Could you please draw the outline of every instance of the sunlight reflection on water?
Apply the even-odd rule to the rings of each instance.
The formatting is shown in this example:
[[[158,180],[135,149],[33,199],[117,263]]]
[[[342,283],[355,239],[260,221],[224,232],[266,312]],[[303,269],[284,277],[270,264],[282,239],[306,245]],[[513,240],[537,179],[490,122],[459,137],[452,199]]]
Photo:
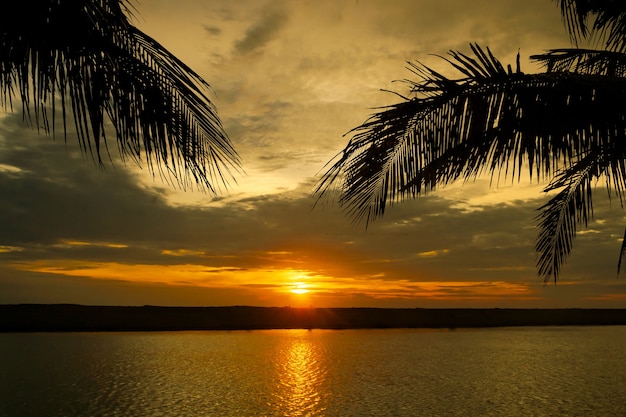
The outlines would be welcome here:
[[[409,330],[285,330],[263,331],[142,333],[63,333],[0,334],[0,416],[220,416],[555,416],[609,416],[626,415],[626,405],[622,400],[626,385],[626,326],[570,327],[517,328],[445,331]]]
[[[324,408],[320,407],[321,397],[320,393],[325,375],[324,371],[320,365],[320,355],[323,355],[320,346],[307,337],[308,330],[295,330],[285,337],[273,360],[275,364],[276,380],[273,396],[277,403],[271,404],[278,414],[282,412],[290,416],[306,416],[323,415]]]

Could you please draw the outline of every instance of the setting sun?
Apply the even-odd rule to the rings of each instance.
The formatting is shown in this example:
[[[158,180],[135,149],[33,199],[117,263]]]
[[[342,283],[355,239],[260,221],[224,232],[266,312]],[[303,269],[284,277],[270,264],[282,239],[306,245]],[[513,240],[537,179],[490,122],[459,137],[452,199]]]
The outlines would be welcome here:
[[[304,294],[309,292],[309,290],[305,287],[307,287],[306,284],[302,283],[295,283],[293,288],[290,291],[295,294]]]

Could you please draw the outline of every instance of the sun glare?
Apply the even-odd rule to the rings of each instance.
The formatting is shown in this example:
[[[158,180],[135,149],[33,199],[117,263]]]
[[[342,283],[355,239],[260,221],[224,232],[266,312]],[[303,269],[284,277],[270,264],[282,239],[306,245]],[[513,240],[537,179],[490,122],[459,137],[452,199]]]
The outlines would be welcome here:
[[[310,291],[306,288],[307,286],[306,284],[299,282],[298,283],[294,283],[294,286],[290,291],[295,294],[305,294],[309,292]]]

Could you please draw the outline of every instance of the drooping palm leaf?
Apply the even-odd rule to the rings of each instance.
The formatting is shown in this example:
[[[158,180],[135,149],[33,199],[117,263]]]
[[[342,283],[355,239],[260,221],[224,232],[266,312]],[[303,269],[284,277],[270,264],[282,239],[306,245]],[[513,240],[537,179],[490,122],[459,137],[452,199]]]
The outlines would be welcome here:
[[[411,197],[459,179],[469,180],[483,172],[518,178],[527,163],[531,175],[549,177],[561,168],[566,167],[598,141],[598,136],[590,134],[597,129],[607,130],[623,128],[625,124],[612,104],[626,93],[626,80],[619,78],[609,80],[604,76],[590,82],[589,77],[571,73],[524,74],[519,71],[503,71],[504,67],[486,52],[472,58],[452,52],[452,61],[466,76],[453,81],[417,63],[413,67],[414,72],[423,78],[410,86],[417,95],[413,98],[384,109],[353,131],[354,135],[338,158],[322,177],[316,191],[321,196],[336,182],[340,183],[341,194],[339,203],[345,207],[354,220],[370,221],[383,214],[387,203]]]
[[[321,178],[316,189],[319,198],[339,184],[339,202],[354,220],[368,222],[383,214],[387,204],[424,193],[457,180],[470,180],[483,173],[519,180],[521,173],[527,169],[530,177],[557,178],[548,189],[566,189],[544,206],[540,224],[540,237],[537,245],[539,273],[546,279],[556,278],[564,259],[569,253],[578,225],[587,221],[592,202],[587,197],[591,179],[606,174],[612,189],[619,192],[625,188],[621,144],[626,142],[626,115],[623,108],[615,105],[626,93],[626,78],[563,72],[551,72],[539,74],[523,74],[519,69],[507,71],[489,52],[473,46],[474,56],[451,52],[449,62],[465,76],[458,79],[450,79],[420,64],[411,64],[411,71],[421,79],[410,84],[414,97],[384,109],[352,131],[353,135],[347,146]],[[592,154],[602,155],[588,167],[583,164]],[[570,178],[580,178],[579,182],[565,183]]]
[[[570,252],[577,228],[586,223],[591,213],[591,181],[606,177],[609,194],[616,193],[624,204],[626,145],[626,107],[623,103],[626,92],[626,2],[615,0],[555,0],[561,9],[565,25],[575,45],[583,39],[604,41],[606,50],[557,49],[531,57],[545,64],[546,73],[530,75],[521,73],[518,60],[516,72],[509,65],[508,70],[487,50],[472,45],[473,56],[452,51],[447,61],[464,76],[454,80],[418,63],[409,65],[418,81],[408,81],[414,96],[392,106],[386,107],[349,133],[353,135],[345,149],[332,161],[314,191],[320,199],[338,184],[339,202],[354,220],[368,222],[383,214],[387,204],[420,194],[459,179],[469,180],[484,172],[504,178],[519,178],[522,171],[552,179],[546,191],[561,189],[559,193],[541,208],[539,238],[537,244],[539,273],[547,280],[556,279],[565,259]],[[626,252],[626,233],[617,270]]]
[[[560,174],[554,182],[544,191],[549,191],[560,188],[563,189],[538,210],[542,211],[538,218],[540,231],[536,246],[538,258],[537,263],[539,275],[543,277],[545,283],[553,277],[555,284],[561,268],[571,251],[574,238],[581,224],[586,226],[593,213],[591,180],[597,176],[593,169],[593,157],[589,157]]]
[[[606,176],[609,198],[612,192],[618,195],[623,206],[624,191],[626,187],[624,180],[624,168],[626,133],[621,126],[626,114],[626,110],[619,99],[612,104],[616,111],[616,129],[612,130],[609,124],[604,125],[608,130],[598,129],[594,132],[602,143],[600,148],[593,149],[574,167],[560,173],[545,191],[562,188],[561,192],[541,208],[539,237],[536,247],[538,255],[538,270],[547,282],[552,276],[555,282],[566,257],[570,253],[573,239],[582,222],[586,225],[591,207],[591,180]],[[590,75],[590,82],[606,76],[606,82],[613,82],[616,77],[623,79],[626,75],[626,54],[622,52],[601,50],[589,50],[577,48],[551,50],[547,53],[530,57],[542,63],[548,73],[571,72]],[[626,252],[626,240],[623,240],[617,270],[619,275],[623,256]],[[595,107],[596,103],[590,103],[590,108]]]
[[[55,117],[60,107],[63,123],[63,132],[67,132],[67,120],[72,117],[83,151],[90,152],[100,163],[106,147],[106,125],[111,121],[122,156],[138,161],[145,160],[153,172],[158,172],[185,187],[193,182],[214,192],[219,183],[225,184],[239,166],[239,159],[223,129],[215,108],[206,94],[210,87],[202,78],[157,42],[133,26],[128,19],[131,13],[129,0],[32,0],[14,4],[18,10],[0,15],[0,98],[5,108],[13,108],[12,99],[16,96],[21,103],[25,118],[48,133],[56,132]]]
[[[538,258],[538,272],[546,281],[552,278],[556,281],[561,267],[571,251],[572,243],[577,231],[582,225],[586,226],[593,214],[592,195],[592,186],[594,181],[602,177],[606,179],[607,190],[609,198],[615,193],[623,206],[626,187],[626,137],[622,131],[622,137],[615,137],[607,141],[602,140],[603,133],[599,132],[601,145],[592,147],[585,157],[567,169],[562,171],[553,179],[544,191],[562,190],[540,209],[542,213],[538,216],[540,232],[536,247]],[[622,254],[618,266],[619,273]]]

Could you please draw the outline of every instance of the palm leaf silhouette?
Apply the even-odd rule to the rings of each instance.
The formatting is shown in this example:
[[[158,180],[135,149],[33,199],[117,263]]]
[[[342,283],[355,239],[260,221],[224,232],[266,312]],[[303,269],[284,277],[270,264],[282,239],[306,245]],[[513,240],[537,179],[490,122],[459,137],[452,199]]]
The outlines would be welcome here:
[[[55,116],[60,112],[64,133],[68,130],[67,120],[72,118],[83,151],[91,154],[99,164],[107,152],[106,127],[111,124],[122,157],[146,162],[153,173],[157,172],[165,178],[172,178],[184,188],[194,183],[215,193],[219,184],[225,185],[239,167],[239,159],[223,129],[215,108],[208,96],[209,86],[200,76],[153,39],[140,31],[130,23],[128,16],[132,16],[132,5],[126,0],[36,0],[16,3],[13,12],[0,14],[0,98],[5,108],[12,109],[14,96],[20,102],[25,118],[44,132],[54,134],[57,129]]]
[[[529,177],[556,178],[545,191],[566,188],[542,208],[544,212],[540,217],[540,236],[537,244],[539,273],[545,280],[557,278],[560,267],[569,253],[577,225],[587,222],[592,196],[587,192],[592,179],[611,174],[607,183],[615,190],[623,190],[622,147],[626,125],[624,108],[615,105],[626,93],[626,77],[591,74],[589,68],[601,64],[584,57],[564,57],[558,49],[536,58],[554,67],[548,72],[537,74],[524,74],[518,66],[506,68],[486,49],[471,44],[473,56],[451,51],[448,60],[463,76],[457,79],[448,78],[419,63],[410,67],[419,80],[410,82],[413,97],[376,113],[362,125],[352,131],[353,137],[322,176],[315,191],[319,199],[339,182],[339,202],[355,222],[369,222],[384,214],[387,204],[414,197],[457,180],[471,180],[484,173],[500,179],[518,179],[527,169]],[[603,155],[588,167],[584,163],[593,155]],[[580,71],[563,71],[564,66],[587,68]],[[614,63],[624,60],[623,54],[614,52]]]
[[[626,109],[623,98],[626,92],[626,3],[612,0],[555,0],[561,10],[564,24],[575,47],[556,49],[530,57],[544,65],[546,71],[537,75],[521,73],[518,54],[516,69],[506,68],[486,49],[470,44],[472,55],[451,51],[446,59],[462,76],[456,79],[449,78],[419,63],[409,64],[417,80],[408,82],[412,96],[399,103],[382,109],[349,133],[352,137],[343,151],[330,161],[314,192],[318,199],[335,190],[339,193],[338,202],[355,222],[369,222],[384,214],[387,204],[418,196],[457,180],[471,180],[482,174],[519,180],[522,172],[527,170],[530,179],[537,177],[551,180],[545,190],[558,192],[538,210],[539,236],[536,244],[538,273],[546,282],[551,279],[556,282],[562,266],[570,252],[577,230],[585,226],[593,214],[592,189],[597,180],[605,178],[609,198],[616,194],[623,206],[626,187]],[[603,45],[600,49],[583,49],[578,44],[584,40]],[[625,232],[618,263],[618,274],[626,251]]]

